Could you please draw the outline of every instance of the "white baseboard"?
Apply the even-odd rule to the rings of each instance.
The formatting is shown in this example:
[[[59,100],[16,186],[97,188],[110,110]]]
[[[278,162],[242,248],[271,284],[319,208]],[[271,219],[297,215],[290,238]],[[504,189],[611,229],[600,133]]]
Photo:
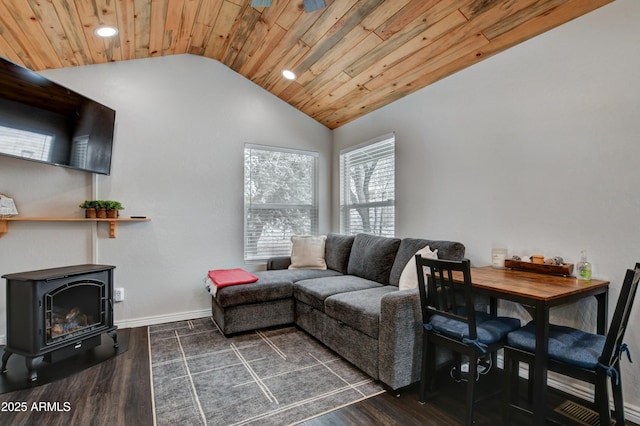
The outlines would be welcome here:
[[[202,310],[155,316],[137,318],[121,321],[115,321],[115,325],[119,328],[130,328],[146,326],[159,324],[178,321],[188,320],[207,317],[211,317],[211,308]]]
[[[640,407],[627,404],[625,404],[625,420],[628,420],[636,424],[640,424]]]

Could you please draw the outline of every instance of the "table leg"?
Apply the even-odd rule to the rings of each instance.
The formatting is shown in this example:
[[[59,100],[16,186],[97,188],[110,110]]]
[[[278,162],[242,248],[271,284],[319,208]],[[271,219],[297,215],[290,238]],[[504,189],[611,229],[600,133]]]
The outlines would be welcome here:
[[[498,301],[499,300],[494,297],[490,297],[489,300],[489,306],[490,312],[488,312],[492,315],[497,316],[498,312]],[[497,362],[498,356],[497,352],[492,352],[490,356],[492,364],[490,365],[494,366],[497,366],[498,364]]]
[[[497,316],[498,301],[499,300],[494,297],[490,297],[489,299],[489,303],[490,313],[492,315]]]
[[[533,367],[533,409],[534,425],[541,425],[545,424],[546,412],[546,401],[548,363],[547,361],[549,330],[549,307],[541,303],[535,305],[536,343],[535,358]]]
[[[607,331],[608,305],[608,287],[606,291],[595,296],[597,301],[597,333],[601,335],[605,335]]]

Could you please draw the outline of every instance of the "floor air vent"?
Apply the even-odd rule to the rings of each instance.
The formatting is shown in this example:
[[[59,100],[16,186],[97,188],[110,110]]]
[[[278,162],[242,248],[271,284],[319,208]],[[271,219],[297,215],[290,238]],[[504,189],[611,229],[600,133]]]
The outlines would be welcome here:
[[[581,425],[590,426],[600,426],[600,419],[598,413],[590,409],[584,407],[574,402],[568,400],[556,407],[554,411],[576,422]],[[611,425],[616,423],[612,420]]]

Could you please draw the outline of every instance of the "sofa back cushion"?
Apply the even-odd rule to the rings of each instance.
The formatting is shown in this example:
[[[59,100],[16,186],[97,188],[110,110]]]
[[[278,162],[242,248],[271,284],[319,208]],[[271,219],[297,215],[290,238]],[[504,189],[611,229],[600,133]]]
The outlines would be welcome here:
[[[327,268],[346,274],[351,251],[355,236],[356,235],[343,235],[330,233],[326,235],[325,248],[325,259]]]
[[[391,271],[401,240],[396,238],[390,238],[366,234],[358,234],[355,238],[351,251],[348,264],[347,273],[353,275],[363,278],[375,281],[382,284],[388,284]]]
[[[465,246],[458,242],[420,239],[406,238],[401,242],[390,273],[389,282],[392,285],[399,286],[400,278],[405,267],[411,258],[415,256],[416,252],[428,245],[432,251],[438,250],[438,259],[455,260],[460,260],[464,258],[465,252]]]

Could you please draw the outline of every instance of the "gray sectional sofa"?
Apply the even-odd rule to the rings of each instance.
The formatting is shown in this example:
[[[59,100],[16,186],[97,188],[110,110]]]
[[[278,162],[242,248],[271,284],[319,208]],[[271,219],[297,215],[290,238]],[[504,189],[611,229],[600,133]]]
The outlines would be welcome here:
[[[325,243],[325,259],[328,269],[288,269],[290,257],[270,258],[266,271],[256,272],[259,279],[256,283],[221,288],[212,299],[213,318],[225,334],[294,323],[365,372],[392,389],[403,387],[419,380],[422,336],[418,289],[399,290],[401,272],[418,251],[428,245],[433,250],[438,249],[438,258],[456,260],[464,258],[465,248],[462,243],[408,238],[400,239],[361,234],[354,236],[328,234]]]

